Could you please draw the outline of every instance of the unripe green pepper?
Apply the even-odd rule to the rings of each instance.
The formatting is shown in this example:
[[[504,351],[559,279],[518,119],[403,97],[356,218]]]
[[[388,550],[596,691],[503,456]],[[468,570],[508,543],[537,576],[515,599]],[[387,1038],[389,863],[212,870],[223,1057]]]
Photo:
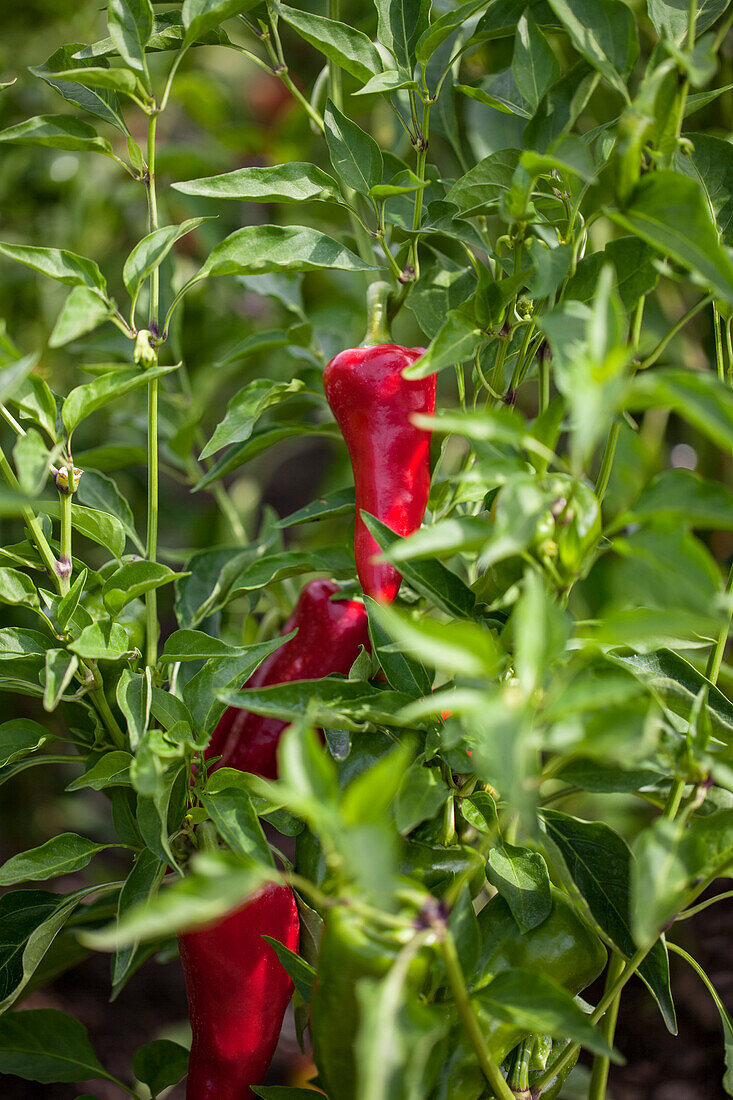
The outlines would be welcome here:
[[[599,939],[562,892],[552,887],[553,908],[547,918],[538,926],[522,934],[503,898],[499,894],[489,901],[478,916],[481,939],[480,955],[471,986],[474,991],[487,985],[498,974],[506,970],[521,969],[547,976],[575,996],[600,974],[606,964],[606,952]],[[459,1026],[452,1034],[449,1047],[451,1054],[442,1069],[437,1088],[430,1100],[476,1100],[483,1095],[486,1083],[464,1030]],[[519,1026],[503,1023],[488,1015],[478,1002],[473,1004],[490,1049],[499,1064],[528,1033]],[[558,1095],[564,1081],[559,1075],[543,1098]]]
[[[355,1044],[358,1035],[360,1014],[356,985],[363,978],[380,979],[388,973],[412,933],[407,929],[407,937],[401,939],[394,931],[383,931],[369,925],[363,917],[346,906],[340,905],[328,910],[321,939],[318,961],[318,977],[311,1003],[311,1026],[314,1048],[314,1056],[320,1079],[332,1100],[353,1100],[357,1091]],[[430,972],[430,952],[424,948],[410,960],[406,985],[417,993],[425,986]]]
[[[498,974],[506,970],[521,969],[544,975],[575,995],[587,987],[603,970],[607,957],[602,943],[569,900],[559,889],[552,888],[553,905],[550,914],[542,923],[524,934],[520,932],[507,904],[499,894],[491,899],[478,916],[481,938],[481,949],[472,989],[483,988]]]

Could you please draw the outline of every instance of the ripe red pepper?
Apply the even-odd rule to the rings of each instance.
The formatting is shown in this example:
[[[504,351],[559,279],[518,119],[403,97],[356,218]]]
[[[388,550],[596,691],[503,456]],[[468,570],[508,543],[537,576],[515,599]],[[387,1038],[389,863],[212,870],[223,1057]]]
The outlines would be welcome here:
[[[296,629],[296,636],[267,658],[244,685],[247,689],[305,679],[316,679],[337,673],[346,674],[357,657],[361,645],[369,649],[368,620],[363,604],[355,600],[332,601],[331,597],[339,591],[332,581],[323,579],[310,582],[303,590],[293,613],[283,628],[284,635]],[[277,746],[286,723],[277,719],[259,716],[245,710],[229,707],[218,724],[205,754],[206,758],[221,755],[222,759],[215,767],[226,766],[272,778],[277,778]]]
[[[255,1100],[250,1087],[263,1082],[275,1051],[284,1015],[294,987],[271,946],[261,938],[265,933],[297,953],[299,942],[299,916],[293,893],[288,886],[269,885],[240,908],[208,927],[179,935],[178,942],[185,978],[193,1038],[189,1062],[186,1100]]]
[[[433,414],[435,406],[436,378],[434,374],[418,380],[404,379],[401,372],[421,356],[425,350],[386,343],[341,351],[324,370],[325,394],[347,445],[353,469],[356,495],[355,554],[358,575],[364,592],[380,602],[392,602],[400,588],[401,576],[392,564],[372,561],[381,550],[361,519],[362,509],[378,518],[399,536],[407,536],[419,527],[423,519],[430,488],[429,452],[431,432],[410,422],[414,413]]]

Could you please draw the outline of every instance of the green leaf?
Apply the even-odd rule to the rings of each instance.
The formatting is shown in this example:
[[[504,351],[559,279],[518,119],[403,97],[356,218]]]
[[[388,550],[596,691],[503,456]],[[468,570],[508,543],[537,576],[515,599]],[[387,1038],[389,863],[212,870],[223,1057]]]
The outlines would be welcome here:
[[[616,1063],[623,1061],[609,1046],[605,1036],[591,1024],[587,1016],[568,993],[548,978],[530,971],[513,970],[500,973],[485,987],[472,996],[491,1015],[503,1021],[537,1033],[549,1034],[556,1038],[571,1038],[591,1051]]]
[[[49,347],[55,348],[60,347],[92,331],[112,316],[110,304],[101,299],[97,293],[84,286],[77,286],[72,289],[59,314],[49,339]]]
[[[109,33],[122,58],[131,68],[141,72],[145,72],[145,47],[152,33],[154,18],[151,0],[108,0],[107,19]]]
[[[485,335],[477,326],[475,322],[459,310],[451,310],[441,327],[431,341],[425,353],[403,372],[403,377],[411,379],[424,378],[441,370],[472,357],[481,341],[485,340]]]
[[[657,369],[644,372],[636,376],[630,387],[626,402],[627,408],[636,409],[668,407],[728,453],[733,452],[733,396],[728,386],[711,373],[705,372],[669,369]]]
[[[78,658],[64,649],[49,649],[46,654],[43,705],[46,711],[53,711],[59,703],[66,689],[71,682],[78,667]]]
[[[45,654],[49,640],[47,636],[37,631],[20,629],[15,627],[0,628],[0,661],[15,660]]]
[[[124,563],[106,582],[102,590],[102,596],[106,606],[112,615],[116,616],[130,601],[139,597],[145,593],[176,580],[178,574],[162,564],[140,560]]]
[[[0,767],[20,759],[34,752],[52,738],[51,734],[39,724],[29,719],[13,719],[0,724]]]
[[[629,74],[639,54],[639,36],[632,10],[621,0],[573,0],[572,4],[567,0],[549,0],[550,6],[565,27],[575,48],[603,77],[606,81],[628,101],[629,97],[624,80]]]
[[[415,60],[415,48],[418,40],[428,28],[430,7],[428,0],[375,0],[378,16],[378,40],[392,52],[401,68],[411,71]]]
[[[109,156],[113,151],[109,142],[97,134],[93,127],[71,115],[41,115],[6,129],[0,132],[0,142],[19,145],[36,146],[77,151],[96,151]]]
[[[641,832],[634,845],[635,862],[632,875],[633,929],[636,943],[642,947],[654,941],[664,926],[681,910],[700,883],[725,871],[733,858],[733,811],[724,809],[700,818],[693,818],[687,826],[682,820],[671,821],[663,817],[657,818],[650,827]]]
[[[497,205],[502,195],[508,192],[511,186],[513,175],[519,161],[520,154],[519,150],[507,149],[490,154],[453,184],[446,194],[446,199],[454,203],[463,211],[473,213],[489,209]]]
[[[116,698],[119,706],[126,720],[131,748],[135,751],[141,742],[147,729],[150,714],[151,702],[151,685],[145,675],[125,669],[121,675],[116,688]]]
[[[31,72],[51,86],[66,100],[82,107],[82,109],[110,124],[125,135],[129,133],[115,93],[103,90],[96,91],[79,84],[56,79],[55,73],[63,71],[67,71],[79,65],[79,60],[73,55],[83,47],[85,43],[74,43],[59,48],[43,65],[29,68]],[[95,65],[94,59],[88,59],[87,63],[90,67]]]
[[[79,1021],[63,1012],[50,1009],[29,1009],[6,1014],[0,1021],[0,1072],[45,1084],[57,1082],[75,1082],[101,1078],[114,1080],[104,1069],[92,1049],[86,1029]]]
[[[2,567],[0,571],[0,603],[34,608],[39,606],[39,599],[34,582],[25,574],[12,568]]]
[[[92,290],[97,290],[104,299],[106,292],[106,282],[95,262],[86,258],[65,250],[32,246],[22,246],[0,243],[0,253],[16,261],[24,264],[57,281],[73,286],[85,286]]]
[[[542,815],[548,836],[557,847],[575,884],[584,898],[596,922],[626,958],[631,958],[637,950],[631,927],[631,889],[632,855],[624,840],[608,826],[600,822],[587,822],[550,810],[543,810]],[[666,947],[661,941],[655,944],[639,968],[639,974],[657,1001],[668,1030],[673,1034],[677,1032],[676,1018],[669,983],[669,968]]]
[[[723,241],[728,246],[733,246],[733,187],[731,180],[733,169],[733,147],[724,139],[704,134],[685,134],[693,144],[686,156],[676,155],[674,163],[677,171],[697,181],[705,195],[712,215],[715,220]]]
[[[123,920],[126,913],[139,905],[144,905],[150,897],[155,895],[166,871],[166,864],[160,860],[149,849],[144,848],[138,854],[119,895],[117,914],[118,921]],[[112,966],[112,999],[116,998],[141,960],[141,952],[134,938],[129,944],[119,947],[116,951]]]
[[[462,26],[464,22],[482,8],[488,6],[489,0],[471,0],[452,11],[448,11],[433,22],[431,26],[422,33],[416,44],[415,51],[415,58],[418,64],[425,66],[432,56],[436,52],[446,39]]]
[[[48,473],[50,457],[48,449],[41,435],[34,429],[29,429],[24,436],[18,438],[13,448],[13,456],[16,468],[20,489],[30,497],[37,496],[42,490],[45,484]]]
[[[690,271],[694,281],[710,288],[720,297],[733,304],[733,263],[722,247],[702,191],[698,183],[675,172],[663,170],[644,176],[635,189],[628,204],[623,211],[608,210],[609,216],[626,230],[642,238],[660,252],[678,262]]]
[[[548,869],[542,854],[527,847],[518,847],[504,843],[493,847],[489,851],[486,868],[486,877],[507,903],[520,929],[523,934],[540,925],[553,909]]]
[[[405,88],[417,89],[417,82],[407,73],[396,70],[388,70],[377,74],[367,81],[362,88],[352,94],[359,96],[384,93],[388,93]]]
[[[406,772],[397,794],[394,806],[395,822],[400,834],[406,835],[423,822],[431,820],[441,811],[450,796],[449,790],[440,778],[437,769],[427,767],[416,761]]]
[[[695,529],[717,529],[727,530],[733,528],[733,491],[723,484],[706,480],[689,470],[680,468],[658,473],[645,487],[641,495],[624,516],[623,523],[619,517],[614,522],[614,528],[618,529],[632,522],[637,523],[657,518],[672,519]]]
[[[354,570],[354,562],[351,550],[341,546],[321,548],[317,551],[286,551],[279,553],[272,553],[258,558],[239,575],[229,597],[234,598],[246,592],[255,591],[279,580],[309,572],[323,571],[332,575],[352,575]]]
[[[95,854],[106,849],[108,845],[95,843],[74,833],[62,833],[36,848],[28,850],[10,858],[0,868],[0,886],[7,886],[28,881],[40,881],[76,872],[87,866]]]
[[[32,353],[22,358],[12,361],[0,368],[0,402],[4,403],[17,392],[38,362],[39,357],[38,353]]]
[[[376,141],[345,115],[329,100],[324,114],[325,134],[331,160],[334,170],[347,186],[363,195],[368,195],[372,188],[382,182],[383,162],[381,151]]]
[[[7,893],[0,900],[0,920],[3,930],[3,943],[0,949],[0,1013],[5,1012],[21,995],[76,906],[81,900],[81,892],[67,896],[36,890],[20,890]]]
[[[263,882],[262,871],[256,867],[242,864],[241,857],[235,862],[222,854],[218,858],[212,855],[193,857],[190,868],[190,873],[162,889],[155,895],[134,905],[116,922],[96,932],[85,933],[81,937],[85,944],[97,950],[115,950],[138,941],[155,940],[211,923],[242,904]]]
[[[123,525],[116,517],[101,511],[73,503],[71,522],[76,531],[109,550],[118,559],[124,552],[126,537]],[[60,506],[58,502],[41,500],[34,503],[35,509],[57,519],[60,514]]]
[[[668,38],[680,45],[686,37],[688,32],[690,5],[677,0],[647,0],[648,13],[660,38]],[[729,5],[730,0],[697,0],[696,5],[697,11],[695,29],[695,34],[698,38],[706,30],[723,14]]]
[[[364,597],[369,616],[369,632],[373,651],[378,657],[390,685],[394,689],[416,697],[429,694],[432,689],[432,678],[420,660],[409,656],[400,650],[396,652],[390,643],[396,636],[391,634],[384,626],[379,613],[379,605],[369,597]]]
[[[194,487],[193,492],[199,491],[209,486],[221,478],[284,440],[311,435],[340,439],[340,432],[334,423],[314,424],[300,421],[292,424],[274,424],[254,431],[250,439],[235,446],[218,460],[211,469]]]
[[[201,802],[213,821],[220,836],[235,853],[255,859],[266,866],[275,866],[272,855],[251,799],[244,789],[237,787],[218,789],[215,793],[201,792],[200,797]]]
[[[407,581],[415,590],[429,599],[434,606],[457,618],[473,618],[475,613],[476,599],[474,594],[461,578],[438,561],[417,562],[405,561],[400,563],[400,570]],[[366,526],[382,550],[389,550],[397,541],[394,534],[385,524],[366,513],[362,513]]]
[[[325,518],[332,518],[343,515],[354,515],[355,495],[353,487],[341,489],[317,498],[305,506],[276,523],[276,528],[281,529],[288,528],[316,521]]]
[[[67,785],[66,790],[71,791],[83,789],[102,790],[114,786],[130,786],[129,768],[133,758],[130,753],[122,750],[112,750],[104,753],[102,757],[96,760],[85,773]]]
[[[141,91],[138,79],[129,69],[102,67],[83,67],[60,71],[56,73],[56,80],[60,82],[68,80],[89,87],[98,87],[128,95],[132,95]]]
[[[515,644],[515,673],[524,692],[529,698],[536,691],[544,688],[552,663],[563,655],[571,626],[571,621],[558,604],[552,600],[538,572],[533,569],[526,569],[521,594],[516,604],[512,619]]]
[[[62,406],[62,419],[68,435],[88,416],[110,402],[148,384],[152,380],[178,369],[178,364],[155,367],[147,370],[129,369],[111,372],[103,375],[70,391]]]
[[[250,382],[229,401],[224,419],[219,424],[198,458],[203,460],[224,447],[247,440],[251,435],[257,421],[263,413],[272,407],[297,394],[305,388],[305,384],[299,379],[294,379],[289,382],[274,382],[269,379],[257,379]]]
[[[378,51],[367,35],[352,26],[305,11],[300,11],[278,2],[276,9],[280,17],[297,31],[302,38],[351,75],[364,82],[382,71],[383,65]]]
[[[524,13],[518,23],[512,64],[513,75],[518,89],[531,108],[532,114],[536,110],[543,95],[560,75],[560,67],[550,45],[532,17],[531,9]]]
[[[217,693],[237,687],[247,680],[264,659],[294,635],[288,635],[243,648],[241,655],[222,660],[215,658],[209,661],[184,687],[184,698],[195,724],[195,728],[205,735],[210,734],[226,707],[217,700]]]
[[[342,198],[336,182],[321,169],[311,163],[294,161],[286,164],[263,167],[251,167],[239,169],[220,175],[172,184],[173,189],[186,194],[212,198],[269,203],[298,203],[310,201],[341,202]]]
[[[148,1086],[153,1097],[174,1085],[186,1074],[188,1068],[189,1050],[177,1043],[167,1040],[155,1040],[135,1050],[132,1061],[132,1068],[137,1079]]]
[[[371,270],[374,266],[367,264],[343,245],[326,235],[310,228],[298,226],[254,225],[233,232],[213,249],[195,279],[226,275],[250,275],[281,271],[312,271],[326,269],[353,271]]]
[[[142,554],[146,551],[144,545],[135,529],[133,512],[128,502],[113,479],[85,465],[84,474],[77,489],[75,500],[99,512],[106,512],[118,520],[127,536],[135,545]]]
[[[190,629],[182,629],[173,633],[166,641],[160,660],[161,664],[184,661],[193,661],[246,656],[248,652],[258,650],[261,644],[239,647],[230,645],[212,637],[204,632]]]
[[[69,644],[69,648],[83,659],[92,660],[118,660],[131,652],[128,636],[123,627],[118,624],[107,621],[96,621],[83,629],[78,638]]]
[[[449,676],[460,675],[475,678],[495,675],[501,663],[501,651],[489,630],[471,622],[439,622],[421,615],[412,618],[392,607],[375,604],[369,609],[385,630],[412,653]]]
[[[215,28],[226,19],[237,14],[245,13],[258,4],[261,0],[184,0],[181,13],[183,24],[186,29],[185,43],[190,44]]]
[[[565,287],[564,297],[590,304],[594,299],[599,276],[604,266],[609,263],[613,266],[616,278],[616,288],[625,310],[629,313],[635,307],[640,297],[649,293],[654,289],[659,279],[659,273],[654,265],[654,250],[644,241],[636,237],[625,236],[609,242],[603,251],[593,252],[581,260]]]
[[[130,297],[136,300],[143,283],[160,265],[177,241],[212,218],[207,217],[191,218],[179,225],[174,225],[158,228],[138,242],[127,257],[123,271],[123,278]]]
[[[281,963],[293,982],[296,990],[307,1004],[310,999],[316,975],[315,969],[300,956],[272,937],[263,934],[263,939],[272,947]],[[289,1090],[285,1089],[284,1092],[291,1091],[297,1092],[305,1090]]]

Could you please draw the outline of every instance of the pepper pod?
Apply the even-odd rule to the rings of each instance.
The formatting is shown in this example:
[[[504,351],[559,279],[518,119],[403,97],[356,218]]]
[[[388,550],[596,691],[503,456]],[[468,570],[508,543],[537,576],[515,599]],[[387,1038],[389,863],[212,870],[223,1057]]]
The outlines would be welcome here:
[[[304,679],[319,679],[328,675],[348,673],[363,646],[370,650],[367,614],[363,604],[354,600],[335,601],[331,599],[340,589],[330,580],[318,579],[306,585],[291,616],[283,627],[283,635],[297,629],[297,635],[266,659],[245,684],[244,688],[256,688]],[[216,767],[227,766],[273,779],[277,777],[277,746],[287,722],[254,714],[246,710],[229,707],[219,721],[205,754],[206,759],[222,756]]]
[[[397,595],[402,578],[393,565],[373,560],[381,550],[363,521],[361,510],[376,516],[396,534],[404,537],[414,532],[422,522],[430,490],[430,431],[413,424],[414,414],[433,415],[435,407],[436,374],[418,380],[403,378],[403,371],[423,355],[424,348],[408,348],[387,342],[385,301],[379,284],[373,284],[370,302],[370,332],[364,346],[339,352],[327,365],[324,372],[324,392],[348,448],[355,482],[356,508],[354,545],[357,571],[364,593],[381,602],[391,602]]]
[[[250,1087],[264,1081],[277,1044],[283,1020],[294,986],[264,935],[269,935],[296,953],[299,945],[299,917],[294,895],[288,886],[269,885],[234,912],[211,925],[177,937],[185,977],[192,1034],[186,1100],[255,1100]]]

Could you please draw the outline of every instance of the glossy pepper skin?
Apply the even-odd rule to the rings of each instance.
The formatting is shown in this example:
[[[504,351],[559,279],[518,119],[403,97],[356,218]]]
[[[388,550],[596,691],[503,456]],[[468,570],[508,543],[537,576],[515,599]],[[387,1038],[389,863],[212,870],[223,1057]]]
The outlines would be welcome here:
[[[289,887],[270,885],[234,912],[211,926],[179,935],[178,942],[185,978],[193,1038],[189,1066],[186,1100],[249,1100],[254,1097],[250,1087],[263,1082],[275,1051],[283,1018],[294,987],[271,946],[261,938],[266,933],[297,952],[299,941],[299,915],[293,894]]]
[[[436,375],[416,380],[402,378],[402,372],[425,352],[422,348],[408,349],[393,343],[344,350],[330,361],[324,372],[325,394],[346,443],[352,463],[356,493],[355,554],[357,571],[364,593],[381,602],[392,602],[399,589],[401,577],[393,565],[371,560],[381,551],[360,517],[362,509],[378,518],[399,536],[407,536],[419,527],[423,519],[430,488],[429,452],[431,433],[411,423],[413,414],[434,414]]]
[[[243,686],[254,688],[304,679],[318,679],[328,675],[348,673],[362,646],[369,648],[368,619],[364,605],[354,600],[332,601],[331,597],[339,591],[333,581],[318,579],[306,585],[291,616],[281,632],[287,634],[297,629],[295,637],[269,656]],[[286,723],[277,719],[259,716],[242,709],[230,707],[225,712],[217,726],[205,754],[207,759],[221,755],[222,759],[215,767],[226,766],[272,778],[277,778],[277,747]]]

